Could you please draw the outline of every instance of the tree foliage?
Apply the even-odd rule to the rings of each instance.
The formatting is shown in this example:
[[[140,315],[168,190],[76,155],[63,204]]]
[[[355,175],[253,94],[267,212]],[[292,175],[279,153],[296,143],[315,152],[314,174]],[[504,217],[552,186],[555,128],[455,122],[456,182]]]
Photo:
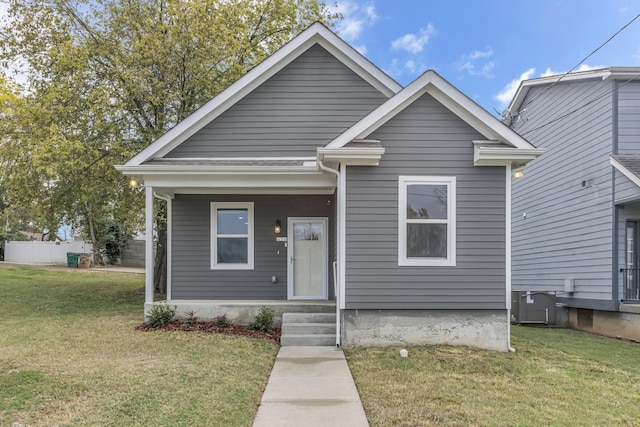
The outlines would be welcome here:
[[[335,19],[321,2],[310,0],[9,0],[8,17],[1,29],[0,60],[5,68],[19,63],[29,83],[9,113],[11,130],[2,142],[0,165],[9,164],[8,173],[0,175],[0,188],[4,189],[7,208],[20,215],[27,213],[40,225],[54,230],[64,218],[82,229],[99,251],[98,219],[109,218],[129,230],[141,224],[143,199],[140,193],[129,189],[124,178],[112,165],[123,163],[288,41],[310,23],[319,20],[330,24]],[[158,227],[159,245],[163,244],[164,228]],[[158,224],[162,225],[164,210],[159,208]]]

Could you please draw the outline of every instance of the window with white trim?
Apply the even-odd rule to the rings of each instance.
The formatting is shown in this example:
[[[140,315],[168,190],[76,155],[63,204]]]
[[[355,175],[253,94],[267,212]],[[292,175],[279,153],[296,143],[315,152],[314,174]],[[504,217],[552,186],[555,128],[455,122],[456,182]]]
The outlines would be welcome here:
[[[399,176],[398,234],[399,245],[398,256],[398,266],[456,266],[456,177],[420,176]]]
[[[253,269],[254,253],[254,207],[252,202],[211,202],[211,269]]]

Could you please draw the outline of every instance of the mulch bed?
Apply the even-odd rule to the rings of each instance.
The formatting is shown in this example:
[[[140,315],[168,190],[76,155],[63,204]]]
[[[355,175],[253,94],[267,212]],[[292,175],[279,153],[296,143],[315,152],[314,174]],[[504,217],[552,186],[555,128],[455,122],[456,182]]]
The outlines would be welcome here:
[[[213,322],[197,322],[190,324],[185,324],[178,320],[166,325],[157,327],[151,327],[144,323],[136,327],[137,330],[146,331],[193,331],[209,333],[216,333],[230,335],[234,335],[271,340],[280,343],[280,339],[281,331],[279,327],[270,332],[247,329],[245,326],[232,324],[228,327],[224,328],[216,326]]]

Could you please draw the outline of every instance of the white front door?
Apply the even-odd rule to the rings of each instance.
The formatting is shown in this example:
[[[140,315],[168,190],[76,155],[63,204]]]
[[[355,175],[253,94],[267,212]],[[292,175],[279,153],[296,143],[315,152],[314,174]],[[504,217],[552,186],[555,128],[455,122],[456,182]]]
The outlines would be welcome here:
[[[328,299],[327,274],[327,253],[328,245],[327,226],[328,222],[327,218],[288,218],[288,299],[324,300]]]

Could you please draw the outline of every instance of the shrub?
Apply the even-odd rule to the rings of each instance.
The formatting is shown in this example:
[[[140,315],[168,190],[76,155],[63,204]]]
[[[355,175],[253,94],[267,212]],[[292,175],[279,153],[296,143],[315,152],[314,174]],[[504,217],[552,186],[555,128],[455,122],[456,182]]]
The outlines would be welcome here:
[[[190,311],[186,312],[185,313],[181,323],[184,325],[192,325],[196,323],[197,323],[197,318],[193,310]]]
[[[225,312],[225,314],[217,316],[213,319],[213,322],[216,327],[225,328],[227,328],[231,326],[231,321],[230,321]]]
[[[147,325],[154,328],[160,326],[166,325],[171,323],[174,319],[177,306],[172,308],[165,303],[162,303],[153,305],[146,317],[147,321]]]
[[[247,327],[248,329],[265,331],[270,333],[273,329],[275,313],[273,309],[268,307],[263,306],[258,313],[254,321],[250,323]]]

